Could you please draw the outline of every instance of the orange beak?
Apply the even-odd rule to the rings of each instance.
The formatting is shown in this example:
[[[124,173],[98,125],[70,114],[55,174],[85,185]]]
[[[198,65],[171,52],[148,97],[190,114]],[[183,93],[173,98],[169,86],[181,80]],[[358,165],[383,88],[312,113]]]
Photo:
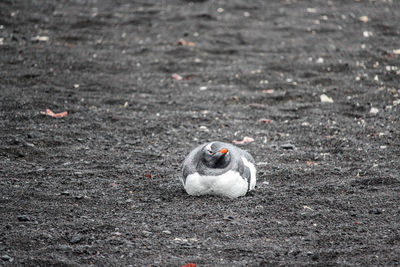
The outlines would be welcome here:
[[[220,152],[222,153],[225,154],[229,151],[225,148],[219,151]]]

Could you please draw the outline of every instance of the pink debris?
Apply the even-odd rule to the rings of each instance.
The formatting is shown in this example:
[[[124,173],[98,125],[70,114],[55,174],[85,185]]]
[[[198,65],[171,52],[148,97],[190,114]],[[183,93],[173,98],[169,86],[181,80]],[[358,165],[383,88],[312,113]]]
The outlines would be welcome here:
[[[254,139],[251,137],[249,137],[245,136],[242,141],[235,140],[231,141],[235,144],[243,144],[247,143],[254,142]]]
[[[183,77],[178,74],[173,74],[172,77],[174,80],[183,80]]]
[[[172,77],[174,80],[189,80],[194,78],[194,75],[189,75],[185,77],[182,76],[178,74],[173,74]]]
[[[263,90],[262,93],[269,94],[273,94],[274,93],[274,89],[265,89],[267,90]]]
[[[47,110],[44,112],[42,112],[40,113],[46,115],[57,118],[64,117],[68,115],[68,112],[66,111],[59,113],[55,113],[49,109],[45,109]]]
[[[268,119],[263,119],[265,118],[259,120],[259,122],[263,124],[269,124],[273,121],[272,120]]]

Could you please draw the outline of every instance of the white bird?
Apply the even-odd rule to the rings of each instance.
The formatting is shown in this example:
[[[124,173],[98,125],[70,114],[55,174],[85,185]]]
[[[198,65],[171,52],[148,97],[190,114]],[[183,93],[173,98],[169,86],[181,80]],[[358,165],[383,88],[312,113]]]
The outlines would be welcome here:
[[[256,173],[255,162],[252,156],[247,152],[231,144],[215,141],[199,146],[189,153],[183,164],[183,175],[181,178],[182,183],[187,193],[196,196],[208,194],[228,197],[233,198],[243,196],[249,191],[253,190],[256,184]]]

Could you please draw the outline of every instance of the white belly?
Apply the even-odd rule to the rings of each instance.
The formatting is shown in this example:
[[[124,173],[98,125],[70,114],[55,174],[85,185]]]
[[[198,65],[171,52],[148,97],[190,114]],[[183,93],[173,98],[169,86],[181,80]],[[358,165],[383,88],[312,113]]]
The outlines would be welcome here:
[[[242,178],[238,172],[230,171],[218,176],[200,176],[197,172],[193,174],[188,175],[184,187],[186,191],[189,195],[203,195],[207,194],[224,196],[232,198],[243,196],[247,193],[248,187],[248,183]]]

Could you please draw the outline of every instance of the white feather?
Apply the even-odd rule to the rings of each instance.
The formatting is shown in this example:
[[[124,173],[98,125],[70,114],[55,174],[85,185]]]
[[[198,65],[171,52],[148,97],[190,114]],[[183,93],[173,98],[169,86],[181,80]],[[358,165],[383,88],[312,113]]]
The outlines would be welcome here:
[[[203,195],[208,194],[224,196],[232,198],[243,196],[247,193],[248,187],[248,183],[242,178],[238,172],[233,171],[229,171],[219,176],[201,176],[198,172],[194,173],[187,176],[186,182],[184,186],[186,191],[190,195]]]

